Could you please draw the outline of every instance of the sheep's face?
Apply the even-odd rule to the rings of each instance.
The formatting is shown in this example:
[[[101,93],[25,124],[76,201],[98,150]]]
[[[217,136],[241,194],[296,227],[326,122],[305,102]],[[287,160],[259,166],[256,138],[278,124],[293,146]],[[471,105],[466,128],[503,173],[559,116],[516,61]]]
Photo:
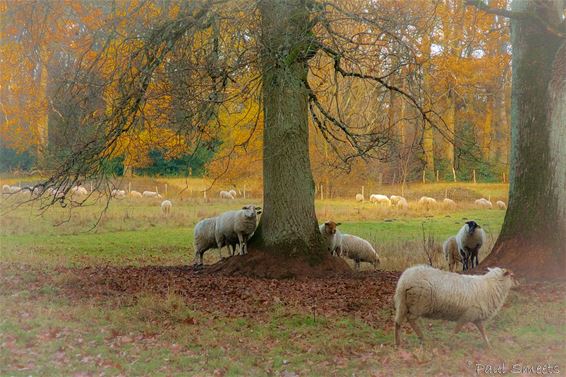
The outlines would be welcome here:
[[[510,288],[514,287],[519,286],[519,283],[512,271],[508,269],[496,267],[494,268],[488,268],[488,273],[497,275],[499,279],[506,281]]]
[[[324,225],[325,233],[331,235],[332,235],[336,234],[337,226],[341,225],[341,223],[336,223],[332,221],[326,221]]]
[[[256,217],[258,215],[256,214],[261,214],[261,207],[257,207],[252,205],[247,205],[242,208],[242,209],[244,212],[244,216],[249,219],[252,219]]]
[[[472,236],[477,228],[482,228],[474,221],[469,221],[465,223],[468,225],[468,233]]]

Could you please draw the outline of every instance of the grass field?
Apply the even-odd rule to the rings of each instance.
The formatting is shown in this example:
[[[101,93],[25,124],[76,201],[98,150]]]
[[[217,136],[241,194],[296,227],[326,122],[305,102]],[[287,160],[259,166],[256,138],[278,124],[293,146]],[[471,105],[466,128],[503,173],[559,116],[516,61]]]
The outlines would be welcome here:
[[[484,349],[479,334],[470,326],[455,336],[450,332],[454,325],[443,321],[425,321],[426,347],[420,348],[412,331],[405,329],[406,347],[399,349],[392,348],[392,295],[398,273],[366,271],[348,278],[295,281],[200,276],[189,268],[193,260],[192,231],[197,220],[249,203],[261,204],[258,197],[230,202],[213,199],[207,202],[196,191],[207,182],[188,182],[196,189],[178,194],[187,183],[183,180],[166,180],[174,208],[169,219],[160,215],[159,200],[115,200],[101,217],[102,202],[82,208],[53,208],[39,215],[36,203],[11,209],[12,198],[2,198],[3,212],[0,222],[0,376],[96,376],[100,375],[151,376],[186,375],[213,376],[258,375],[305,376],[476,375],[476,369],[505,365],[509,372],[517,362],[524,367],[551,364],[554,370],[566,371],[566,303],[563,286],[546,284],[527,284],[512,293],[500,314],[486,326],[495,349]],[[436,209],[428,212],[413,206],[406,213],[345,199],[316,201],[319,220],[331,219],[342,223],[341,230],[364,237],[374,244],[383,260],[380,270],[401,271],[408,266],[428,260],[423,248],[423,238],[433,238],[436,248],[432,263],[447,268],[437,248],[447,236],[455,234],[466,219],[474,219],[486,229],[490,246],[494,242],[501,227],[505,211],[476,209],[470,204],[475,198],[491,196],[492,200],[505,199],[507,187],[503,185],[438,185],[410,186],[405,193],[411,202],[424,194],[441,199],[448,188],[459,204],[455,210]],[[205,264],[219,260],[218,251],[205,253]],[[138,181],[135,186],[163,185],[165,181]],[[395,193],[396,187],[385,187],[382,193]]]

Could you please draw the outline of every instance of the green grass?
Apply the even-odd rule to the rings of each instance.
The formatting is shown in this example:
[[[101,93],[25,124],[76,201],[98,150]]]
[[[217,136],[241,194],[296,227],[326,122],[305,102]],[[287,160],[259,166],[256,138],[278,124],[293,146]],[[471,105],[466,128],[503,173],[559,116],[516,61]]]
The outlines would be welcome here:
[[[0,346],[0,375],[17,376],[105,375],[152,376],[185,375],[253,376],[280,375],[285,372],[311,376],[428,375],[473,375],[475,371],[469,366],[476,362],[532,365],[555,362],[564,371],[566,327],[564,296],[513,292],[497,318],[487,323],[487,331],[495,348],[486,351],[477,332],[471,325],[458,335],[452,335],[453,323],[420,320],[427,339],[426,348],[420,348],[415,335],[408,329],[404,330],[405,348],[398,350],[392,347],[392,309],[389,304],[376,308],[376,319],[369,321],[356,315],[322,315],[274,304],[267,314],[251,318],[209,312],[173,292],[159,296],[150,292],[133,295],[119,295],[110,292],[102,297],[70,296],[66,294],[76,280],[74,273],[61,269],[68,267],[106,265],[189,265],[193,259],[192,230],[198,220],[250,202],[260,204],[260,199],[204,202],[201,198],[174,196],[184,184],[183,180],[167,180],[173,196],[173,213],[170,218],[162,218],[158,200],[114,201],[95,229],[89,229],[101,214],[102,204],[71,210],[56,207],[38,217],[36,205],[5,211],[0,220]],[[503,222],[504,211],[474,209],[470,201],[481,196],[505,199],[506,185],[439,184],[409,186],[406,194],[412,205],[409,211],[403,212],[345,199],[316,201],[318,218],[342,222],[340,230],[366,238],[375,245],[383,260],[382,269],[397,270],[426,261],[423,245],[423,229],[427,238],[434,238],[436,248],[450,235],[455,234],[465,220],[474,219],[487,230],[489,245],[495,240]],[[459,203],[457,210],[436,209],[427,211],[415,207],[414,202],[421,194],[443,198],[446,189]],[[218,252],[212,251],[205,255],[205,264],[218,260]],[[398,193],[399,187],[385,187],[381,193]],[[434,262],[444,267],[442,255],[436,254]],[[37,270],[48,276],[47,280],[38,275]]]

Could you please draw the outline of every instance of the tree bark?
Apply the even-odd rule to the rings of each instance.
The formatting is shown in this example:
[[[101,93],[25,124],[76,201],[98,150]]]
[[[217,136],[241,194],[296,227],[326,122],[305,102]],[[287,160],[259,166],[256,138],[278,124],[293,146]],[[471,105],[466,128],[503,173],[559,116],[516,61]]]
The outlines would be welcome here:
[[[492,252],[479,266],[499,266],[508,267],[524,277],[535,279],[564,279],[566,263],[566,151],[564,144],[566,137],[566,46],[564,41],[546,30],[534,18],[512,19],[512,119],[509,203],[502,230]],[[536,3],[524,0],[512,2],[512,11],[533,14],[539,12],[538,17],[552,22],[548,14],[542,14],[535,7]]]
[[[263,165],[264,175],[264,208],[257,234],[257,243],[260,248],[279,254],[316,256],[322,257],[324,252],[316,218],[314,202],[315,190],[308,149],[308,93],[305,83],[307,76],[308,39],[311,35],[309,24],[309,13],[304,1],[298,0],[265,0],[260,3],[262,22],[263,107],[265,120]]]

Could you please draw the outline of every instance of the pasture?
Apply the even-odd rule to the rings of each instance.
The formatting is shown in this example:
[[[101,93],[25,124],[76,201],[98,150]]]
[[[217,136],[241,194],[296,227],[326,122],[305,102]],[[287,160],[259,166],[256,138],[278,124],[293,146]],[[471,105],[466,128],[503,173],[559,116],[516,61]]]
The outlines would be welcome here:
[[[262,205],[257,187],[247,199],[223,200],[212,194],[205,200],[199,190],[207,186],[205,181],[189,181],[194,191],[184,189],[187,182],[173,179],[151,182],[133,179],[132,188],[169,184],[167,198],[173,201],[172,215],[164,217],[159,208],[160,199],[114,199],[104,213],[104,201],[87,200],[84,208],[54,207],[40,214],[37,202],[8,208],[15,197],[2,198],[3,212],[0,224],[0,374],[12,376],[93,376],[104,375],[143,376],[180,375],[219,376],[251,375],[302,376],[475,375],[483,368],[543,367],[566,371],[566,303],[563,286],[554,284],[525,284],[512,292],[500,314],[486,326],[494,348],[486,350],[476,329],[468,325],[461,334],[452,335],[453,323],[441,321],[423,321],[427,343],[421,348],[414,333],[407,327],[404,348],[394,349],[392,329],[394,312],[392,297],[400,271],[412,265],[425,262],[447,269],[439,246],[469,219],[475,219],[488,233],[487,251],[497,239],[505,211],[473,208],[473,200],[483,196],[506,200],[507,185],[435,184],[410,186],[405,193],[410,205],[408,212],[357,202],[352,198],[334,198],[315,202],[319,221],[330,219],[342,223],[340,230],[369,239],[383,260],[377,272],[364,264],[362,272],[325,279],[276,280],[221,276],[193,270],[193,226],[201,219],[249,203]],[[427,211],[414,205],[422,194],[442,199],[447,191],[458,204],[456,209],[437,208]],[[217,249],[205,253],[205,264],[212,264],[221,258]],[[385,186],[379,193],[396,194],[400,188]]]

